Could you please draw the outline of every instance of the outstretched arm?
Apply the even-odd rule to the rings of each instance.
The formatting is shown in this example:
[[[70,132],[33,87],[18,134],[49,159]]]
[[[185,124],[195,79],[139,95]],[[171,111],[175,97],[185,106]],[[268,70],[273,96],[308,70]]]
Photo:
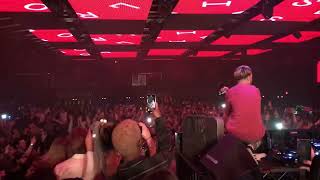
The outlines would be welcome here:
[[[151,156],[155,155],[156,153],[156,144],[152,137],[150,132],[149,130],[144,123],[140,122],[139,125],[142,129],[142,136],[145,140],[147,143],[150,155]]]
[[[156,133],[158,145],[157,148],[157,152],[160,152],[165,150],[169,150],[171,147],[170,136],[171,132],[170,131],[165,125],[165,120],[161,117],[161,113],[158,105],[156,102],[156,107],[154,111],[153,112],[154,117],[155,115],[156,121],[155,119],[156,124],[155,129],[156,127]]]

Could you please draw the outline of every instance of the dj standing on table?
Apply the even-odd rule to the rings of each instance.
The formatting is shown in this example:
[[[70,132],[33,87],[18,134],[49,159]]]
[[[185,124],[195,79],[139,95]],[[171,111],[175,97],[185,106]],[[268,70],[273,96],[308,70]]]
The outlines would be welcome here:
[[[234,78],[239,82],[234,87],[230,88],[224,87],[221,91],[226,93],[225,96],[227,106],[226,109],[224,118],[226,131],[239,139],[244,142],[249,144],[259,142],[263,137],[265,132],[265,128],[262,121],[261,112],[261,97],[259,89],[252,85],[252,81],[253,77],[252,71],[250,67],[242,65],[237,68],[234,73]]]

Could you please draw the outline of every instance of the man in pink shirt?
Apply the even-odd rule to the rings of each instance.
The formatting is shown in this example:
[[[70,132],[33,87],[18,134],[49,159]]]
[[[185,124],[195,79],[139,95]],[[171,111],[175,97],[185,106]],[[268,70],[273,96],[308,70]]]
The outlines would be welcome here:
[[[225,120],[226,131],[246,143],[251,144],[255,143],[259,141],[263,138],[265,131],[261,116],[261,97],[259,89],[252,85],[252,71],[250,67],[242,65],[237,68],[234,73],[234,78],[239,82],[233,88],[227,89],[226,96],[226,102],[227,106],[224,120]]]

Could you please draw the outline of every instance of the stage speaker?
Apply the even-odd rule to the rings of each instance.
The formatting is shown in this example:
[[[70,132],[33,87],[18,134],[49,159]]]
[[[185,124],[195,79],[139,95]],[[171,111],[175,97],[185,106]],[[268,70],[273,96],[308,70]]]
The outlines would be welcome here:
[[[196,159],[210,147],[217,143],[218,139],[223,135],[224,131],[224,124],[222,119],[218,118],[209,117],[201,116],[188,116],[182,123],[182,137],[181,139],[182,147],[181,151],[184,156],[191,159]]]

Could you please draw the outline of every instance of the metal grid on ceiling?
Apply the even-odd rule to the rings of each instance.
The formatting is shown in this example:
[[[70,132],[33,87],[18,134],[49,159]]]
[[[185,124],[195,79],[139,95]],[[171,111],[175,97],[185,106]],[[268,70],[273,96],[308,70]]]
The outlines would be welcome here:
[[[10,28],[16,31],[30,29],[35,31],[26,31],[25,37],[44,45],[61,55],[86,59],[99,60],[106,58],[133,59],[140,60],[153,58],[176,59],[181,58],[186,59],[231,57],[239,54],[252,55],[271,52],[273,48],[290,46],[307,41],[320,36],[319,30],[320,2],[316,1],[278,0],[252,0],[248,1],[230,0],[223,3],[215,1],[197,1],[185,0],[175,1],[153,0],[143,1],[129,0],[123,1],[113,0],[105,1],[97,0],[91,1],[90,5],[78,0],[61,1],[43,0],[24,0],[13,3],[8,0],[0,0],[1,4],[9,4],[0,8],[0,16],[13,18],[14,24],[19,24],[19,27],[14,26]],[[268,20],[261,15],[264,10],[273,7],[274,12],[272,17]],[[288,40],[277,44],[277,39],[284,39]],[[306,34],[311,31],[312,36]],[[100,5],[107,2],[105,6]],[[253,54],[249,51],[256,51]],[[294,37],[290,34],[295,33]]]

